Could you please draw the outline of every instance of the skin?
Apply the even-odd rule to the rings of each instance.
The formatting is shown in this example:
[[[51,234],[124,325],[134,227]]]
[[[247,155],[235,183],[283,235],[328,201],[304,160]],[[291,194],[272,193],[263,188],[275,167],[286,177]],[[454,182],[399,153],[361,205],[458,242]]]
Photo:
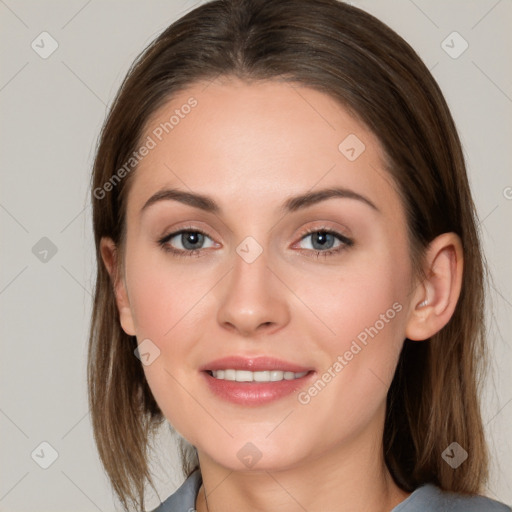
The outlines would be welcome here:
[[[102,239],[102,256],[114,282],[123,330],[141,341],[149,338],[161,353],[144,371],[150,387],[167,420],[198,450],[203,482],[196,504],[198,512],[206,511],[205,492],[209,511],[342,511],[357,510],[388,511],[409,496],[393,482],[382,455],[385,400],[405,337],[417,341],[428,338],[448,323],[459,295],[462,275],[462,249],[458,236],[446,232],[431,243],[425,255],[426,280],[415,279],[411,264],[404,209],[390,176],[383,170],[381,145],[374,135],[329,96],[311,89],[277,82],[250,83],[228,78],[208,84],[196,84],[174,97],[149,120],[144,139],[193,95],[199,104],[142,160],[133,178],[127,202],[127,232],[123,273],[112,240]],[[372,326],[395,304],[402,308],[308,404],[299,403],[296,392],[264,406],[253,407],[231,404],[212,394],[197,369],[205,363],[229,355],[268,355],[313,368],[320,377],[367,327]],[[329,186],[345,187],[371,200],[377,210],[354,198],[332,198],[285,215],[279,208],[287,198]],[[159,247],[158,240],[168,234],[190,226],[207,234],[197,256],[179,258]],[[141,212],[143,205],[155,192],[170,187],[211,196],[223,210],[216,215],[172,200],[158,201]],[[315,255],[317,237],[304,234],[306,228],[330,228],[354,241],[340,252],[327,257]],[[355,134],[366,147],[355,161],[348,160],[337,147],[350,134]],[[263,252],[249,264],[235,250],[248,235],[256,240]],[[236,454],[250,441],[263,456],[252,468],[246,467]],[[184,250],[182,236],[173,237],[172,246]],[[344,245],[336,238],[327,249]]]

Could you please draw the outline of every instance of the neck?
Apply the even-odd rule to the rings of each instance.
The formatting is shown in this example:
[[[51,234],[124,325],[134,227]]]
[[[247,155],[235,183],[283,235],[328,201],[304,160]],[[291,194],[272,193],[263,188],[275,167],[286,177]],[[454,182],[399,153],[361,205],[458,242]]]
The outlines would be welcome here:
[[[204,453],[198,452],[203,482],[196,503],[196,512],[267,512],[278,508],[282,512],[296,512],[302,510],[321,510],[389,512],[410,494],[400,489],[393,480],[384,462],[381,437],[378,441],[368,442],[368,437],[351,442],[349,446],[340,445],[317,457],[313,461],[309,458],[288,469],[239,471],[234,471],[218,465]]]

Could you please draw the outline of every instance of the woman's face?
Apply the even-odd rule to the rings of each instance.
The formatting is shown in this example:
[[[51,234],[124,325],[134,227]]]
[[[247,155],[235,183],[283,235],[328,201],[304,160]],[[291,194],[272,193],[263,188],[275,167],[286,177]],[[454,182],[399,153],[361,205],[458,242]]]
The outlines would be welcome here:
[[[127,229],[124,280],[121,285],[121,318],[124,331],[137,336],[147,380],[156,400],[168,421],[206,458],[232,470],[289,468],[321,456],[335,456],[341,450],[380,449],[386,397],[404,340],[411,299],[412,272],[403,207],[389,175],[383,167],[378,139],[330,97],[309,88],[277,82],[253,83],[226,81],[195,85],[177,95],[151,118],[142,140],[147,149],[134,175],[127,201]]]

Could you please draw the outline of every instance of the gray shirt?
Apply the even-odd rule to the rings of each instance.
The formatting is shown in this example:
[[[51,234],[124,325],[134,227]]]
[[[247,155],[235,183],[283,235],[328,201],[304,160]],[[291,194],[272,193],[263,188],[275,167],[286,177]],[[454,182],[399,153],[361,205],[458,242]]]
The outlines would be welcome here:
[[[461,512],[512,512],[511,508],[494,500],[481,496],[467,496],[443,491],[434,485],[430,484],[425,484],[416,489],[410,496],[394,508],[391,512],[425,512],[430,511]],[[196,499],[202,480],[199,468],[188,477],[178,490],[151,512],[194,512]]]

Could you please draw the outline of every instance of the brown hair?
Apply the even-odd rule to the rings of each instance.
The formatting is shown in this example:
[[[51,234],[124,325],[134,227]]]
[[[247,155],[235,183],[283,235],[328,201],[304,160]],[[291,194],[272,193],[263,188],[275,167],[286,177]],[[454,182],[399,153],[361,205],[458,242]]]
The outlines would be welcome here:
[[[487,454],[478,399],[485,344],[484,309],[484,266],[477,229],[476,216],[467,178],[464,159],[455,124],[438,85],[415,51],[384,23],[360,9],[332,0],[217,0],[198,7],[168,27],[136,60],[119,90],[102,131],[97,150],[92,179],[93,220],[98,268],[89,344],[88,365],[89,400],[96,443],[102,463],[126,511],[130,502],[140,509],[144,507],[144,486],[146,479],[153,485],[148,464],[148,443],[164,419],[146,381],[140,360],[133,355],[137,340],[121,329],[112,283],[100,256],[100,238],[112,237],[122,258],[125,226],[126,195],[135,169],[113,184],[112,179],[138,147],[149,117],[177,92],[198,81],[233,76],[249,81],[278,80],[302,84],[332,96],[370,128],[381,142],[386,158],[385,164],[401,195],[407,213],[412,261],[419,272],[425,247],[439,234],[453,231],[461,237],[464,253],[463,287],[451,322],[429,340],[414,343],[406,339],[388,395],[383,444],[386,463],[397,484],[408,492],[429,481],[447,490],[478,494],[487,477]],[[469,458],[454,471],[440,455],[455,440],[469,453]],[[194,452],[182,447],[183,471],[187,477],[197,465]]]

